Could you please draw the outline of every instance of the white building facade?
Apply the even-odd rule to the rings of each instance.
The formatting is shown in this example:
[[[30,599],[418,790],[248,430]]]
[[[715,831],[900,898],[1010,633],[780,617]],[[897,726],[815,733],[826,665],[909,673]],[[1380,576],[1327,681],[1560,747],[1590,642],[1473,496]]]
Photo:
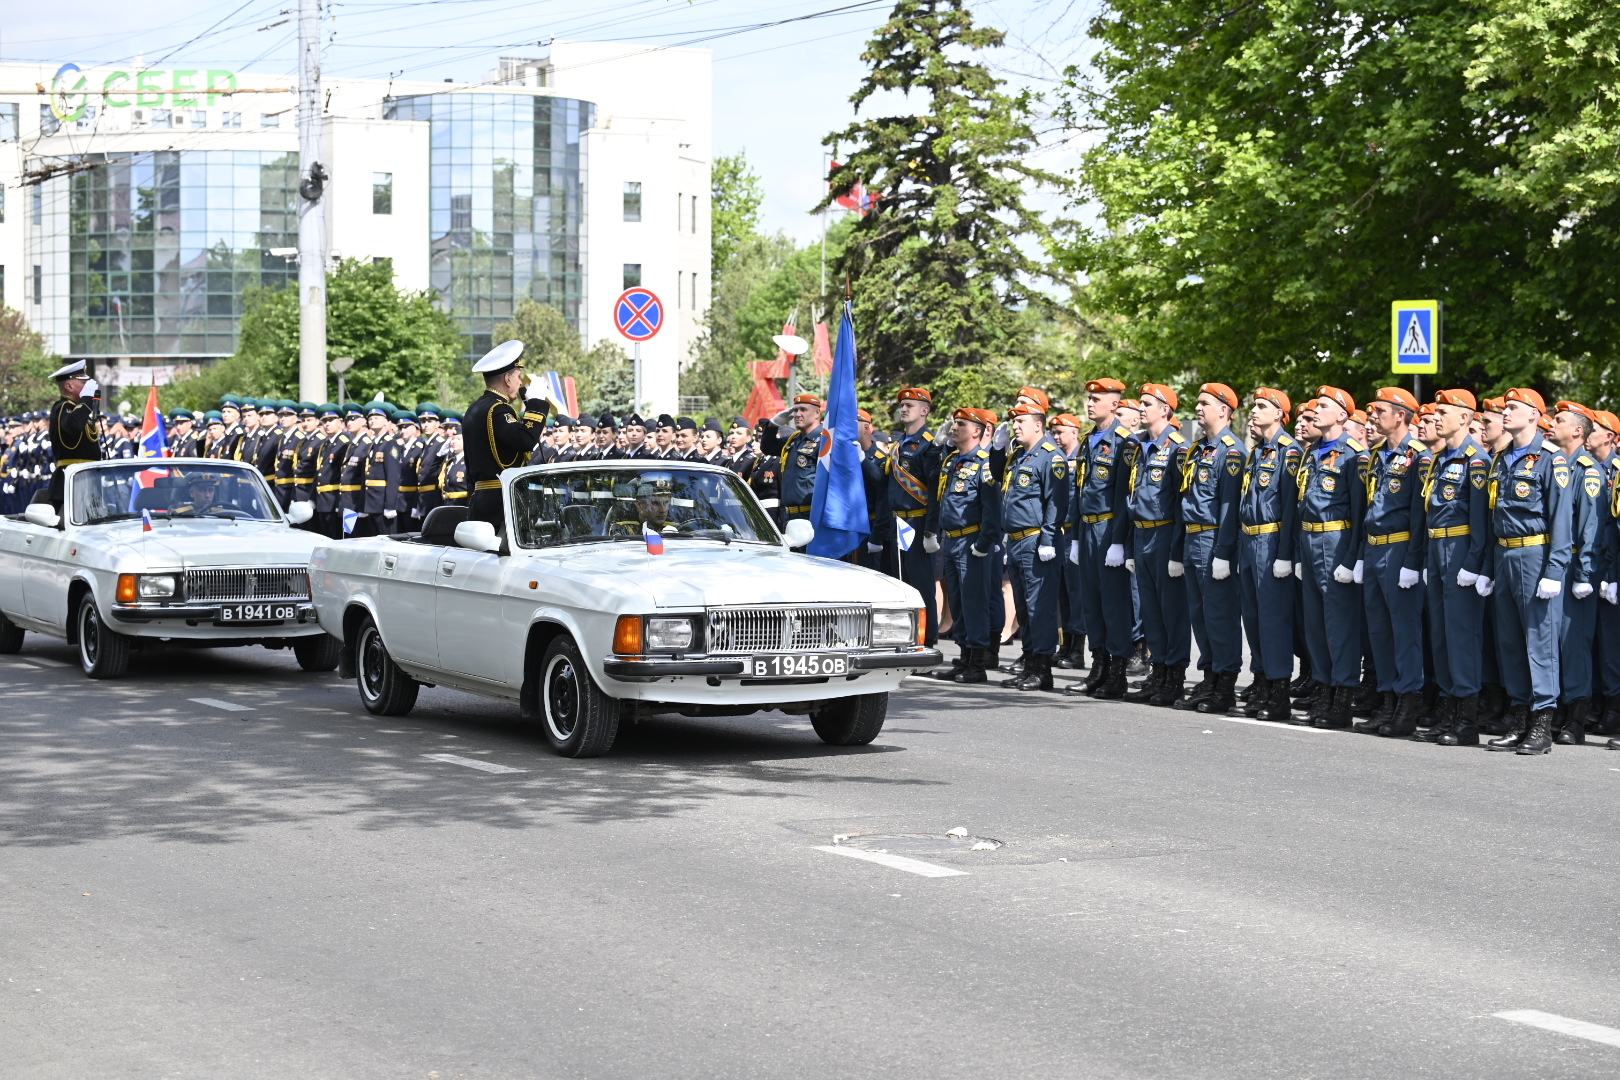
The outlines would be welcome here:
[[[467,335],[469,356],[487,350],[491,334],[527,296],[562,310],[588,345],[607,337],[635,351],[614,327],[615,302],[626,289],[638,285],[658,295],[666,318],[657,335],[641,345],[641,404],[654,412],[677,412],[678,374],[710,300],[711,55],[704,50],[556,41],[542,58],[504,58],[483,84],[327,79],[321,157],[330,177],[324,197],[330,257],[390,261],[399,288],[430,289]],[[0,300],[17,310],[66,358],[91,358],[109,386],[157,384],[233,352],[246,292],[296,284],[298,166],[295,98],[291,79],[218,69],[62,68],[0,63],[0,92],[41,84],[54,94],[0,93]]]

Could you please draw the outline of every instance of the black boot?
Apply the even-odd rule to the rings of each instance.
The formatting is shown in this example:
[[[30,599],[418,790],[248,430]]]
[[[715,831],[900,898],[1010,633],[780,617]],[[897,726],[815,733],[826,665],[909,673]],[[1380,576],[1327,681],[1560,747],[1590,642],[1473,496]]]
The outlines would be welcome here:
[[[1364,661],[1361,683],[1354,690],[1352,709],[1354,716],[1370,717],[1384,705],[1382,693],[1377,689],[1377,678],[1369,662]]]
[[[944,681],[954,681],[956,676],[968,667],[968,654],[969,650],[964,647],[959,650],[958,656],[952,660],[948,668],[935,669],[927,673],[927,677]]]
[[[1353,722],[1352,707],[1357,687],[1331,687],[1326,694],[1327,703],[1319,720],[1313,721],[1314,726],[1326,729],[1349,729]]]
[[[1147,646],[1145,640],[1135,643],[1124,673],[1128,677],[1139,677],[1149,673],[1149,664]]]
[[[1053,689],[1052,672],[1052,656],[1031,655],[1025,667],[1025,671],[1016,685],[1017,690],[1028,691],[1049,691]]]
[[[1092,648],[1090,655],[1090,669],[1081,684],[1081,692],[1088,695],[1100,685],[1108,675],[1108,655],[1105,650],[1098,648]]]
[[[1446,732],[1450,730],[1455,721],[1457,700],[1448,696],[1440,696],[1432,708],[1432,714],[1426,726],[1421,716],[1419,720],[1419,730],[1412,736],[1414,740],[1437,743]]]
[[[1287,679],[1270,680],[1267,694],[1256,714],[1256,719],[1272,722],[1288,722],[1292,717],[1292,710],[1289,695],[1289,684]]]
[[[1378,702],[1371,712],[1363,714],[1353,707],[1352,712],[1358,715],[1366,715],[1367,719],[1353,724],[1353,730],[1359,733],[1376,734],[1380,732],[1381,727],[1393,720],[1396,704],[1396,695],[1392,692],[1380,692]]]
[[[1390,738],[1408,738],[1416,732],[1419,715],[1424,707],[1423,697],[1420,693],[1406,693],[1399,695],[1392,718],[1378,729],[1378,735]]]
[[[1487,684],[1483,689],[1481,704],[1478,719],[1480,729],[1486,733],[1499,736],[1513,729],[1507,715],[1509,707],[1504,688],[1497,684]]]
[[[1159,692],[1164,683],[1166,675],[1165,664],[1153,663],[1148,677],[1138,688],[1125,694],[1121,700],[1128,703],[1146,704]]]
[[[982,652],[981,663],[987,673],[999,670],[1000,665],[999,650],[999,644],[995,644]]]
[[[1514,704],[1509,707],[1504,717],[1506,729],[1499,738],[1489,740],[1486,745],[1487,750],[1503,752],[1516,750],[1525,736],[1528,725],[1528,706]]]
[[[1598,722],[1591,729],[1591,733],[1606,737],[1620,735],[1620,701],[1612,699],[1605,702],[1605,707]]]
[[[1173,707],[1182,700],[1185,690],[1186,667],[1165,665],[1163,681],[1160,688],[1148,703],[1157,707]]]
[[[1196,712],[1223,717],[1236,705],[1234,690],[1238,676],[1237,672],[1217,673],[1214,678],[1214,690],[1197,704]]]
[[[1554,717],[1554,709],[1537,710],[1530,716],[1528,729],[1516,752],[1520,755],[1531,756],[1550,753],[1553,745],[1552,736],[1552,728]]]
[[[978,648],[966,649],[967,661],[962,671],[954,676],[953,681],[959,684],[976,684],[986,682],[988,678],[985,665],[985,654],[986,650]]]
[[[1579,745],[1585,743],[1585,726],[1590,710],[1590,699],[1577,699],[1566,706],[1558,732],[1556,741],[1561,745]]]
[[[1107,677],[1092,695],[1097,700],[1112,700],[1122,698],[1127,691],[1127,681],[1126,674],[1130,661],[1129,656],[1115,656],[1110,659]]]
[[[1028,665],[1031,654],[1027,651],[1005,669],[1010,672],[1010,677],[999,681],[999,685],[1003,687],[1016,687]]]
[[[1185,699],[1175,703],[1173,707],[1178,710],[1185,711],[1196,711],[1198,703],[1209,696],[1214,691],[1215,683],[1215,677],[1213,671],[1205,669],[1202,673],[1201,679],[1188,693]]]
[[[1243,714],[1249,718],[1258,718],[1261,710],[1270,700],[1270,682],[1261,676],[1256,675],[1245,689],[1239,692],[1238,696],[1244,701]]]
[[[1295,699],[1296,707],[1302,710],[1314,711],[1317,707],[1321,698],[1327,689],[1325,685],[1312,679],[1303,694],[1293,694],[1291,689],[1291,697]]]
[[[1479,699],[1477,695],[1458,699],[1447,699],[1454,701],[1453,715],[1447,729],[1438,736],[1436,743],[1443,746],[1479,746],[1480,735],[1477,722]]]
[[[1301,697],[1307,693],[1313,681],[1309,657],[1300,657],[1300,674],[1289,684],[1289,692],[1291,697]]]
[[[1066,669],[1071,669],[1079,666],[1076,658],[1074,637],[1065,631],[1063,635],[1063,641],[1052,661],[1055,668]]]

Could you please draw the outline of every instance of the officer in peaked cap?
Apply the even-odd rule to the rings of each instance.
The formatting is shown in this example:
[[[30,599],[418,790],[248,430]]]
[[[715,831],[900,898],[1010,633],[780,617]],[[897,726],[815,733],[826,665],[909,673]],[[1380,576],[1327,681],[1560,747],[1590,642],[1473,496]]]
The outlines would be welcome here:
[[[48,498],[60,515],[63,507],[65,478],[63,470],[70,465],[102,459],[99,419],[100,409],[100,387],[97,381],[89,377],[85,361],[73,361],[52,373],[51,379],[57,383],[60,395],[49,410],[47,431],[55,465],[50,477]]]
[[[473,487],[469,503],[469,519],[488,522],[504,530],[504,498],[499,479],[500,472],[525,461],[541,438],[549,406],[542,398],[521,399],[524,377],[521,358],[524,343],[514,340],[498,345],[473,365],[473,372],[483,377],[486,390],[467,410],[464,428],[464,448],[468,483]]]

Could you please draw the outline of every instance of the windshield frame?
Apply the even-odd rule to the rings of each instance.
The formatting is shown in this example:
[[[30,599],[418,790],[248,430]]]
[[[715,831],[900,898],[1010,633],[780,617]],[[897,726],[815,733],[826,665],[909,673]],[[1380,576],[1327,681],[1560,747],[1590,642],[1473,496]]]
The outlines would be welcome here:
[[[667,539],[688,539],[724,545],[741,544],[786,548],[786,541],[776,524],[747,483],[731,469],[713,464],[652,459],[625,459],[556,463],[511,470],[501,477],[506,483],[505,497],[509,540],[514,549],[532,552],[578,550],[591,541],[610,543],[616,540],[640,539],[639,535],[611,535],[571,537],[547,544],[533,545],[519,543],[517,496],[518,485],[538,475],[561,477],[576,473],[624,472],[631,473],[661,472],[717,475],[726,483],[735,483],[746,495],[745,510],[758,518],[755,530],[759,537],[750,540],[735,536],[723,539],[710,532],[695,534],[664,533]]]
[[[122,523],[141,520],[140,511],[125,511],[133,516],[116,516],[91,520],[80,520],[78,516],[78,485],[89,482],[87,478],[99,472],[135,466],[142,469],[188,467],[211,470],[234,470],[256,479],[260,501],[269,513],[267,517],[233,517],[214,515],[191,515],[175,517],[165,511],[153,513],[153,522],[174,521],[215,521],[289,524],[277,499],[259,469],[249,463],[230,460],[190,457],[166,457],[162,458],[124,458],[110,459],[73,467],[67,478],[64,506],[70,524],[80,527]]]

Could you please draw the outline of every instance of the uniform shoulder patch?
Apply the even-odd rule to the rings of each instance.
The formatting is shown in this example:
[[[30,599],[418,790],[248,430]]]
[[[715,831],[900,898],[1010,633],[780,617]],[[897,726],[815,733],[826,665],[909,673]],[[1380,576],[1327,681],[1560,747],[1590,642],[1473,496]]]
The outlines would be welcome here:
[[[1428,447],[1416,438],[1409,440],[1408,449],[1416,453],[1422,454],[1428,452]]]
[[[1472,457],[1476,455],[1477,451],[1476,447],[1473,445],[1469,445],[1464,448],[1464,457]]]
[[[975,456],[981,459],[988,459],[990,455],[988,451],[981,448],[975,452]]]
[[[930,442],[934,441],[934,435],[928,431],[924,431],[922,434],[922,438],[926,441]]]
[[[1225,434],[1220,437],[1220,441],[1225,445],[1229,447],[1233,446],[1237,443],[1235,439],[1231,434]]]
[[[1122,438],[1130,439],[1132,433],[1126,429],[1122,424],[1115,429],[1114,433]]]
[[[1057,449],[1056,445],[1049,441],[1043,441],[1040,445],[1041,449],[1051,452],[1055,452]]]
[[[1281,446],[1287,447],[1295,445],[1296,440],[1291,436],[1285,432],[1279,434],[1278,443]]]
[[[1172,430],[1169,434],[1168,438],[1171,443],[1178,445],[1184,444],[1187,440],[1178,431]]]
[[[1346,445],[1355,453],[1361,453],[1366,451],[1367,447],[1356,440],[1352,438],[1346,438]]]
[[[1059,456],[1051,459],[1051,467],[1052,475],[1058,479],[1062,479],[1066,476],[1068,464],[1065,458]]]
[[[1582,467],[1590,467],[1595,465],[1595,461],[1585,453],[1581,453],[1575,459],[1575,465]]]

